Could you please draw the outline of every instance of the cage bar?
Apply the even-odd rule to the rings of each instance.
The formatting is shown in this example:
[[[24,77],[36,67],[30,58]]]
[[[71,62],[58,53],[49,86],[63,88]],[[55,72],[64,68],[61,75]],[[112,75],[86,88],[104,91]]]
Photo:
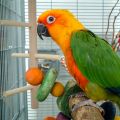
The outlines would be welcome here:
[[[29,23],[19,22],[12,20],[0,20],[0,25],[8,26],[12,26],[23,27],[31,27],[31,24]]]
[[[37,61],[34,55],[35,54],[37,53],[37,32],[36,17],[36,0],[29,0],[28,3],[28,10],[29,20],[29,24],[30,22],[32,26],[31,27],[29,30],[29,40],[30,48],[29,52],[31,53],[29,53],[30,57],[29,63],[30,67],[34,67],[37,66]],[[38,100],[37,102],[36,97],[37,87],[34,87],[31,91],[31,107],[34,109],[38,108]]]
[[[30,90],[35,86],[29,85],[25,86],[22,87],[18,88],[17,88],[10,90],[6,91],[3,93],[3,97],[6,97],[11,96],[18,93],[24,92],[28,90]]]
[[[41,59],[54,60],[60,60],[61,56],[60,55],[56,55],[46,54],[34,54],[35,58],[37,59]],[[26,58],[29,58],[30,56],[30,54],[24,53],[12,53],[12,57]]]

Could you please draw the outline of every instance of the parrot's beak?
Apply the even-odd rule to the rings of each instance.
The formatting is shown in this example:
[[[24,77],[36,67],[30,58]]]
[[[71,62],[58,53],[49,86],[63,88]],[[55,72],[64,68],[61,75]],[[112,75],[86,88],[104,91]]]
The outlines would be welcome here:
[[[37,27],[37,32],[40,38],[43,40],[43,37],[41,36],[50,37],[50,35],[47,28],[44,24],[38,24]]]

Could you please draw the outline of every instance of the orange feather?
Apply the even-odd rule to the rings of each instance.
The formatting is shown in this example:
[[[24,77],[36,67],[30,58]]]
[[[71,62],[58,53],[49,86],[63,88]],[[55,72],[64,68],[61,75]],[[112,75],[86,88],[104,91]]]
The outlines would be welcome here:
[[[68,49],[65,54],[66,63],[69,71],[71,75],[75,78],[79,85],[84,91],[86,86],[88,82],[88,81],[81,72],[78,68],[73,58],[73,56],[71,50],[72,49]]]
[[[72,32],[83,29],[85,29],[85,27],[71,14],[72,13],[66,10],[60,10],[56,9],[54,10],[49,10],[43,13],[38,19],[38,23],[43,23],[47,28],[51,36],[55,42],[59,45],[63,52],[65,57],[67,66],[71,75],[75,78],[82,89],[84,90],[88,82],[88,81],[81,72],[78,68],[74,60],[70,47],[70,41],[71,43],[70,39]],[[49,16],[54,16],[56,18],[55,22],[54,22],[51,24],[47,23],[47,17]]]

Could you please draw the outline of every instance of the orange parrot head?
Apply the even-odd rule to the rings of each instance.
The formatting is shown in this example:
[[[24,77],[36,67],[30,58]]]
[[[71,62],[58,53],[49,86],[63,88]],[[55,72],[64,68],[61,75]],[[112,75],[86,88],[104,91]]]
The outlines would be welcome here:
[[[67,10],[59,9],[55,9],[51,10],[48,10],[44,12],[38,17],[38,21],[37,32],[40,38],[43,39],[43,37],[41,36],[52,37],[53,40],[63,49],[64,49],[65,44],[68,44],[70,36],[73,30],[74,31],[79,29],[83,29],[84,27],[73,15],[72,13]]]

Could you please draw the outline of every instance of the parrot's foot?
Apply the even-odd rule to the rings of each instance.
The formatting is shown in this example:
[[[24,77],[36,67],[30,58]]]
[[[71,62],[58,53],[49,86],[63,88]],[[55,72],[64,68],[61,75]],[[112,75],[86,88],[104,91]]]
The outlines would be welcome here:
[[[96,108],[102,113],[104,113],[104,109],[96,104],[90,99],[87,100],[83,101],[82,101],[77,104],[73,107],[72,112],[73,112],[79,108],[85,106],[91,106]]]
[[[66,70],[69,74],[69,71],[66,64],[65,58],[66,57],[62,56],[61,55],[60,62]]]

